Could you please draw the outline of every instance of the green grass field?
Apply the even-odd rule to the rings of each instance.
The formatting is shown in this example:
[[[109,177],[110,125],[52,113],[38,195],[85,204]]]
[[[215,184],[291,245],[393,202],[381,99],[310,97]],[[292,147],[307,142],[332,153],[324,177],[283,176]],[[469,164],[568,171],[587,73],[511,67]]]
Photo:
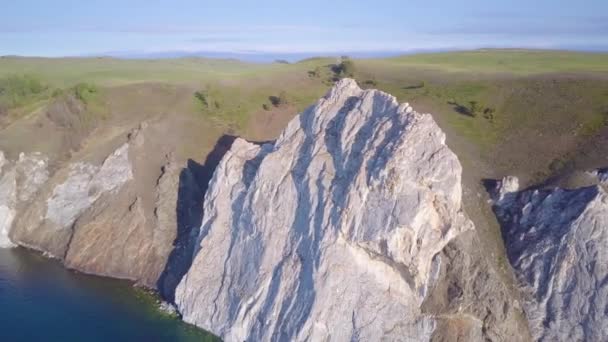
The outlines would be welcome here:
[[[364,62],[373,67],[393,69],[398,68],[429,70],[448,72],[483,73],[504,73],[522,75],[557,72],[608,72],[608,53],[587,53],[563,51],[529,50],[508,49],[502,50],[489,49],[472,51],[426,54],[420,54],[377,60],[368,60]]]
[[[254,78],[260,75],[271,75],[283,72],[291,72],[295,69],[299,69],[298,65],[274,64],[263,64],[247,63],[234,60],[209,59],[201,58],[152,59],[146,60],[103,58],[34,58],[4,57],[0,60],[0,77],[11,75],[16,73],[37,75],[56,86],[69,86],[81,82],[92,82],[107,86],[111,86],[145,82],[179,83],[190,82],[199,82],[203,80],[236,80],[246,78]]]
[[[529,50],[477,50],[473,51],[410,55],[391,58],[354,60],[356,70],[354,76],[362,86],[378,88],[394,95],[401,101],[412,103],[417,110],[432,113],[454,143],[459,141],[478,150],[472,158],[485,159],[507,171],[525,166],[526,172],[542,175],[550,171],[549,165],[557,159],[570,158],[580,145],[600,133],[608,124],[608,54]],[[105,113],[98,104],[109,102],[121,102],[120,112],[134,113],[150,106],[171,108],[171,98],[185,96],[190,99],[187,105],[180,105],[180,111],[199,120],[208,121],[222,130],[245,135],[257,124],[258,137],[268,138],[277,131],[276,127],[264,134],[264,125],[271,125],[281,116],[277,127],[284,124],[285,116],[291,117],[311,104],[329,88],[335,75],[331,68],[337,58],[313,58],[290,64],[260,64],[218,59],[190,58],[148,60],[126,60],[110,58],[64,58],[60,59],[4,57],[0,60],[0,114],[4,113],[4,126],[41,108],[53,100],[54,94],[78,90],[77,85],[86,83],[100,91],[83,95],[96,98],[91,105],[96,113]],[[146,94],[144,88],[153,84],[164,85],[169,89],[166,97],[152,98],[148,95],[123,97],[122,92],[110,90],[130,86],[132,92]],[[271,97],[276,97],[284,91],[290,103],[277,107],[272,104]],[[196,92],[206,94],[205,102],[195,96]]]
[[[172,83],[197,82],[203,79],[211,79],[216,80],[252,78],[277,75],[284,73],[303,72],[335,62],[336,58],[312,58],[298,63],[288,64],[275,63],[271,64],[248,63],[234,60],[196,58],[154,59],[147,60],[104,58],[36,58],[2,57],[0,61],[0,77],[16,74],[30,74],[39,76],[57,86],[65,86],[85,81],[99,83],[103,85],[115,85],[142,82],[167,82]],[[386,71],[401,78],[407,78],[408,73],[418,73],[422,71],[448,73],[498,74],[528,75],[546,73],[585,73],[608,72],[608,53],[587,53],[556,51],[514,50],[475,50],[477,51],[420,54],[381,59],[367,59],[357,61],[357,65],[363,70],[376,72],[382,76]]]

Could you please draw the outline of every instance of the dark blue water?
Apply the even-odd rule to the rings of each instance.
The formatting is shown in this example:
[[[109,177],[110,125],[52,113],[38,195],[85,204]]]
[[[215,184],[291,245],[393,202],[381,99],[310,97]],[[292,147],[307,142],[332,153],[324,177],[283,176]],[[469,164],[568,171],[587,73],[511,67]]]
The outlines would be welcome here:
[[[159,312],[154,298],[141,290],[135,289],[127,282],[85,275],[66,270],[58,262],[49,260],[38,254],[20,248],[0,249],[0,341],[215,341],[214,337],[200,330]]]

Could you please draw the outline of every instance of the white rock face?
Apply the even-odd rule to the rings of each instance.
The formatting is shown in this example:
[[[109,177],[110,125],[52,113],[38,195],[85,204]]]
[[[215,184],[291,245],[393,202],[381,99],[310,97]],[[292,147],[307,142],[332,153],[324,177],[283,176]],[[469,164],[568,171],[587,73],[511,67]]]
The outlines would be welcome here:
[[[39,189],[49,178],[48,167],[48,160],[39,153],[25,154],[21,153],[18,160],[14,162],[8,161],[0,150],[0,248],[11,247],[15,245],[10,241],[9,236],[17,210],[17,206],[30,200]]]
[[[15,216],[16,196],[16,173],[13,169],[6,172],[2,172],[0,180],[0,248],[12,247],[13,245],[8,236]]]
[[[85,163],[76,163],[71,165],[68,178],[61,184],[55,187],[52,195],[47,201],[47,205],[46,218],[56,224],[57,228],[67,228],[71,226],[79,215],[93,204],[103,193],[114,190],[131,179],[133,177],[128,155],[129,145],[124,144],[105,160],[101,167]]]
[[[508,194],[496,203],[495,210],[503,228],[503,234],[509,258],[530,297],[524,306],[534,338],[541,341],[608,341],[608,195],[602,186],[593,186],[574,190],[555,189],[551,190],[534,190]]]
[[[474,227],[461,210],[461,164],[445,144],[445,136],[430,115],[416,113],[406,104],[399,105],[394,97],[376,90],[361,90],[353,80],[342,80],[318,103],[294,119],[275,143],[260,146],[237,139],[216,170],[205,199],[199,247],[192,266],[176,290],[176,302],[184,320],[216,333],[227,341],[311,340],[360,341],[390,340],[428,341],[436,325],[433,317],[421,314],[420,306],[437,276],[441,261],[437,254],[455,236]]]
[[[494,201],[500,201],[504,199],[506,195],[519,191],[519,178],[512,176],[507,176],[502,178],[502,180],[498,181],[492,195]]]
[[[48,165],[48,159],[40,153],[25,154],[21,153],[16,165],[19,186],[18,195],[18,200],[24,202],[30,200],[32,197],[49,178]]]

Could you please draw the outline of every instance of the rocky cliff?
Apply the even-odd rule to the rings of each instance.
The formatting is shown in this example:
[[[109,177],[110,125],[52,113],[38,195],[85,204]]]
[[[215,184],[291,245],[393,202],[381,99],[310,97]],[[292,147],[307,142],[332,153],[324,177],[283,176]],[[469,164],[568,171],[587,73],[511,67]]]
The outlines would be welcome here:
[[[421,114],[387,94],[374,90],[361,90],[353,80],[341,80],[322,100],[292,120],[276,142],[260,145],[238,139],[216,169],[204,202],[204,216],[193,264],[176,289],[176,302],[185,320],[218,334],[228,341],[259,340],[401,340],[410,341],[500,338],[508,335],[514,341],[527,339],[526,327],[517,318],[520,309],[499,278],[475,251],[474,225],[462,209],[461,166],[456,156],[445,144],[445,136],[429,114]]]
[[[9,238],[9,235],[18,209],[30,200],[38,190],[49,178],[48,165],[48,159],[39,153],[26,154],[21,153],[16,161],[10,161],[6,159],[4,153],[0,151],[0,247],[9,247],[14,245]]]
[[[189,159],[188,141],[202,138],[190,119],[161,113],[139,117],[116,116],[83,130],[76,140],[66,137],[71,133],[61,116],[38,113],[0,132],[4,153],[0,153],[0,246],[22,245],[63,261],[66,266],[87,273],[127,279],[160,291],[166,300],[176,303],[184,319],[229,340],[328,340],[483,341],[527,341],[531,339],[509,268],[492,252],[479,248],[484,242],[463,207],[462,167],[456,155],[447,147],[445,135],[430,115],[417,113],[409,106],[378,90],[361,90],[352,79],[339,81],[324,98],[292,120],[274,143],[258,144],[228,136],[221,137],[203,165]],[[50,144],[17,140],[17,132],[40,129],[48,129]],[[501,198],[509,198],[517,183],[502,188]],[[189,135],[166,134],[175,130]],[[62,109],[51,106],[53,113]]]
[[[104,143],[84,148],[65,162],[51,161],[41,153],[21,153],[17,160],[10,161],[0,153],[0,244],[5,247],[19,245],[40,251],[63,262],[66,266],[83,272],[133,280],[142,285],[164,291],[171,297],[174,289],[185,270],[193,244],[188,236],[193,229],[195,236],[201,221],[190,222],[193,215],[189,210],[189,206],[200,204],[202,192],[190,168],[174,161],[170,154],[166,156],[156,150],[157,127],[144,123],[126,135],[119,135]],[[179,193],[183,197],[178,201]],[[179,257],[185,253],[187,257]]]
[[[516,177],[507,177],[498,183],[494,208],[503,228],[503,234],[510,261],[517,273],[527,297],[524,306],[534,338],[540,341],[604,341],[608,339],[608,250],[608,199],[605,172],[597,171],[590,174],[597,177],[598,185],[568,190],[558,188],[546,189],[518,190]]]

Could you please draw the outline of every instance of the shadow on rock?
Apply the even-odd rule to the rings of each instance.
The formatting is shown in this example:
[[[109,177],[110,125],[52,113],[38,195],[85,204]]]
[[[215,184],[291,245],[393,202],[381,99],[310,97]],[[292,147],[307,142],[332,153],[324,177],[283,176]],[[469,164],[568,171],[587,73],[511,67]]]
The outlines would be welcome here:
[[[217,142],[213,150],[207,155],[204,165],[199,164],[193,160],[188,160],[186,167],[180,172],[178,194],[176,206],[177,228],[177,234],[174,244],[174,248],[169,257],[166,265],[157,283],[158,290],[163,299],[173,303],[175,295],[175,289],[191,265],[194,251],[203,217],[203,201],[210,181],[216,168],[225,154],[231,147],[236,137],[229,135],[223,135]]]

